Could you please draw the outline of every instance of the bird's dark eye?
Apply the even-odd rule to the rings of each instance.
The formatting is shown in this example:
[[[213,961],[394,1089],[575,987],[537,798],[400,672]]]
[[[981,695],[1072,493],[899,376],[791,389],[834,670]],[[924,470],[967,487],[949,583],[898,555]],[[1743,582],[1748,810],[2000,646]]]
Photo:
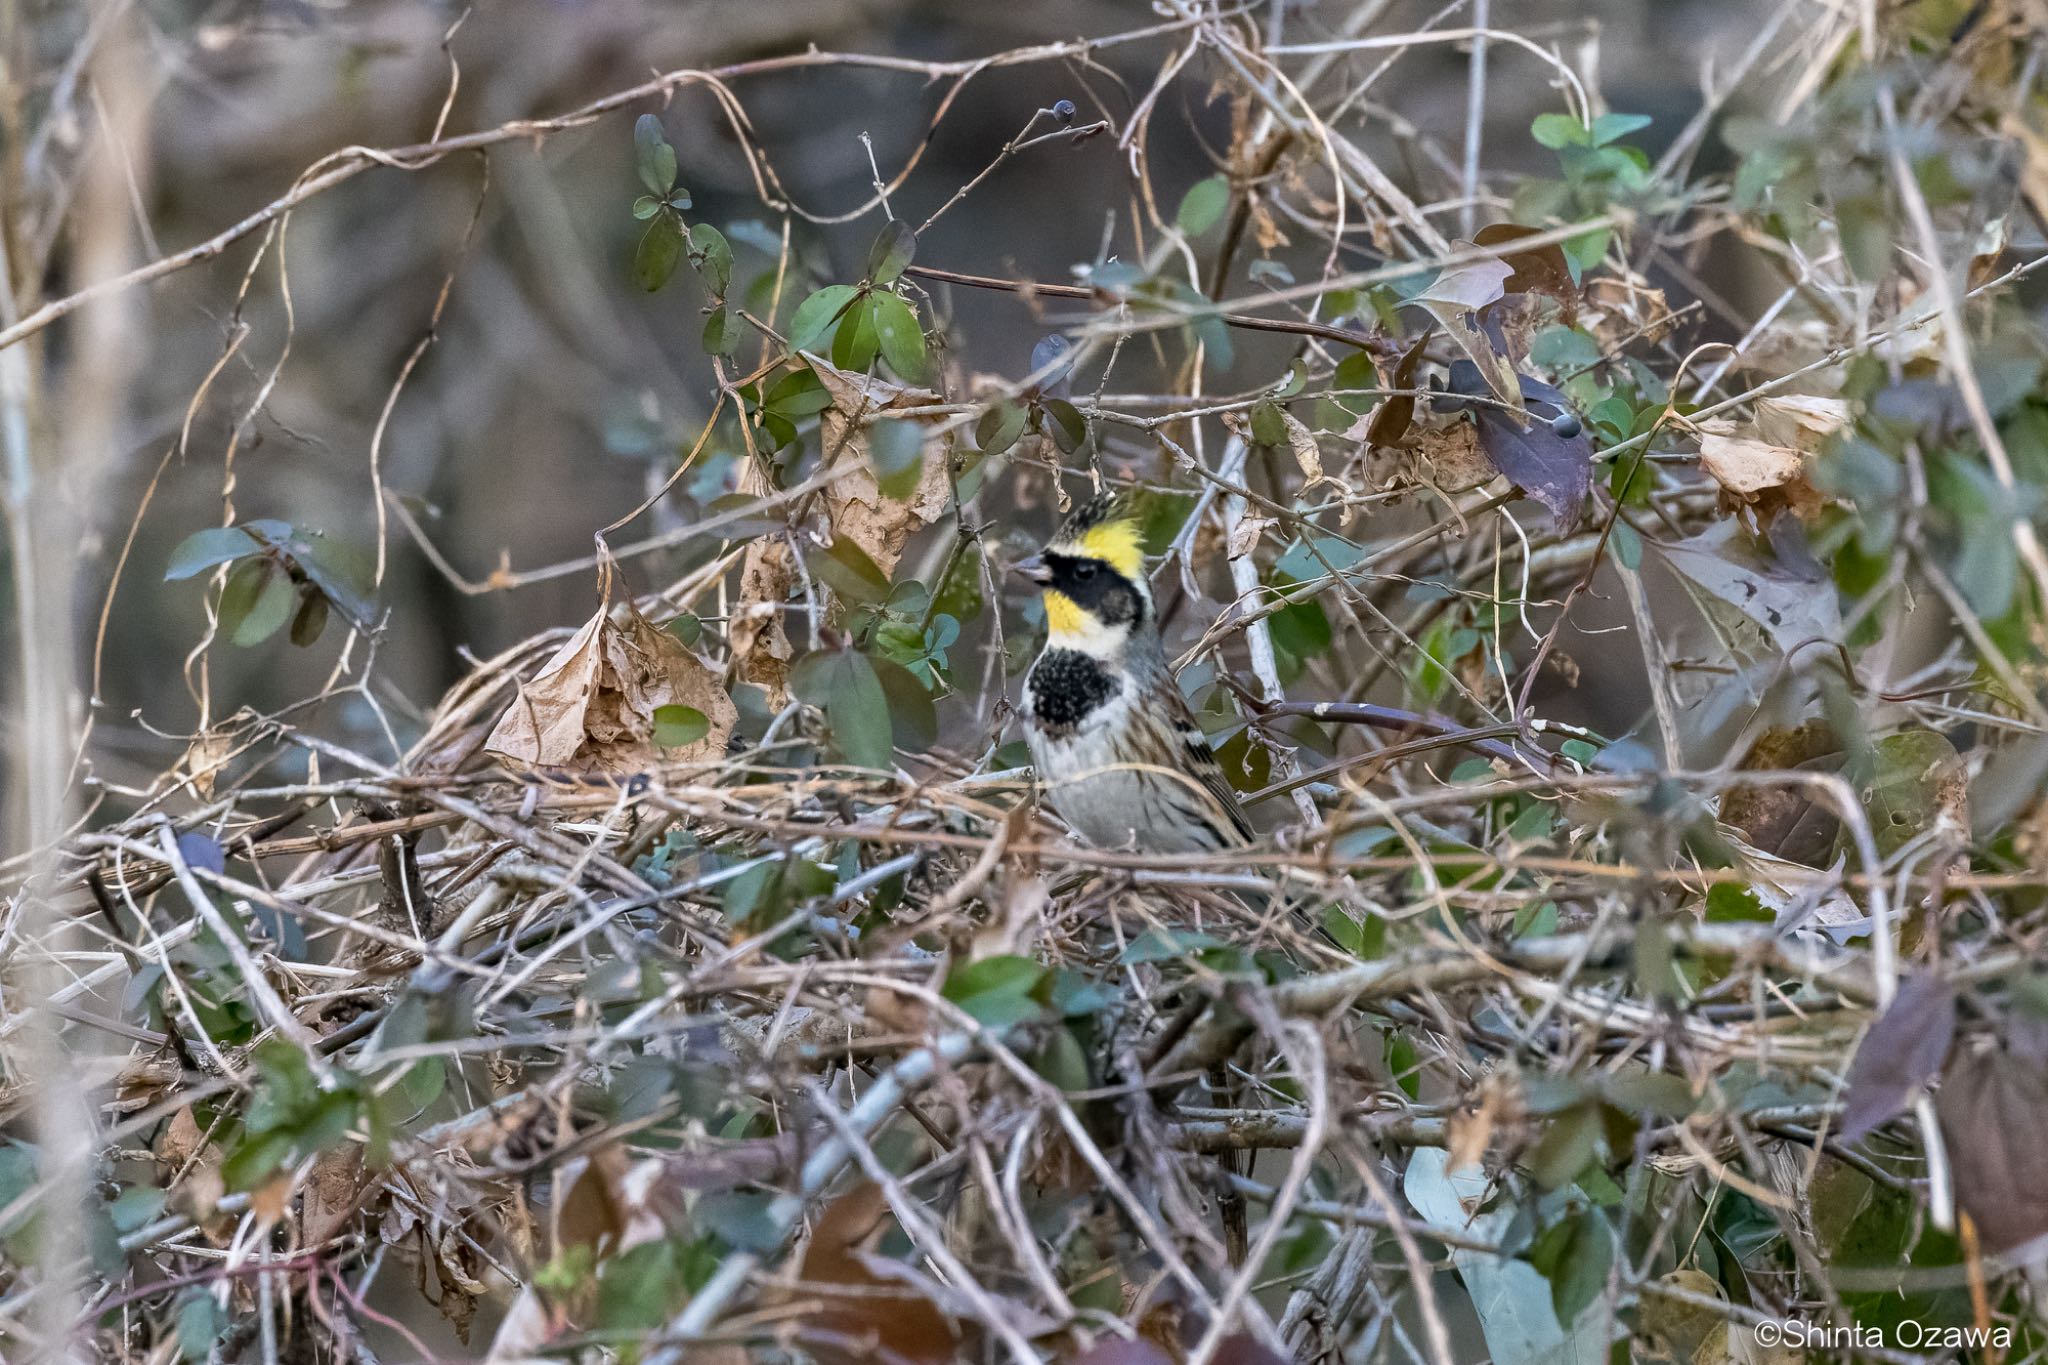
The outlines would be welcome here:
[[[1085,580],[1092,579],[1096,574],[1098,566],[1094,562],[1084,561],[1077,565],[1074,572],[1077,579]]]

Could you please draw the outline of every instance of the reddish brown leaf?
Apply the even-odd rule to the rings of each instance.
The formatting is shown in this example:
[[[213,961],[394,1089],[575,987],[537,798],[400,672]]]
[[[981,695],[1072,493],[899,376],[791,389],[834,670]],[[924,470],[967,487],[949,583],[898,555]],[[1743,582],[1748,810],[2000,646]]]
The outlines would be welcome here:
[[[1417,367],[1432,332],[1426,328],[1396,364],[1389,387],[1410,392],[1388,398],[1371,414],[1364,437],[1371,445],[1398,446],[1412,424],[1415,408],[1414,390]]]
[[[950,1321],[932,1304],[901,1285],[876,1276],[865,1263],[864,1250],[889,1224],[886,1202],[880,1187],[865,1182],[830,1202],[819,1214],[802,1257],[800,1273],[806,1297],[820,1298],[823,1304],[803,1321],[831,1337],[867,1342],[903,1361],[943,1363],[954,1361],[959,1343]],[[871,1365],[872,1357],[818,1342],[810,1352],[826,1365]],[[833,1285],[859,1292],[843,1297],[831,1295]]]
[[[1570,307],[1577,301],[1578,293],[1563,251],[1557,243],[1551,243],[1503,253],[1500,258],[1513,272],[1504,282],[1505,293],[1545,293]],[[1490,247],[1540,234],[1541,230],[1512,223],[1498,223],[1480,229],[1474,236],[1475,245]]]

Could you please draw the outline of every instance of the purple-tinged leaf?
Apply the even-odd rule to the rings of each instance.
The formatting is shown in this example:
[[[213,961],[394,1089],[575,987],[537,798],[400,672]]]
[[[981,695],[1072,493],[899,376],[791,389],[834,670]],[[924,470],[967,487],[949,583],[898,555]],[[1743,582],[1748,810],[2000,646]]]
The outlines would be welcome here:
[[[1923,973],[1907,978],[1888,1007],[1867,1032],[1850,1067],[1839,1136],[1844,1143],[1857,1141],[1907,1109],[1923,1086],[1941,1071],[1953,1040],[1956,1020],[1956,999],[1952,987],[1939,975]]]
[[[206,871],[217,875],[224,874],[226,867],[225,853],[220,844],[210,836],[198,833],[185,833],[178,836],[176,840],[180,856],[189,868]]]
[[[1959,1205],[1970,1217],[1986,1252],[2001,1252],[2033,1241],[2048,1232],[2048,1145],[2041,1138],[2048,1125],[2048,1077],[2038,1064],[2007,1051],[1959,1055],[1943,1079],[1936,1106]]]
[[[1522,400],[1536,403],[1525,429],[1513,414],[1492,405],[1450,400],[1439,406],[1472,409],[1476,420],[1481,450],[1495,469],[1544,506],[1559,525],[1570,525],[1578,519],[1590,491],[1593,450],[1590,436],[1582,429],[1567,437],[1551,425],[1549,409],[1564,410],[1565,397],[1559,390],[1527,376],[1517,376]],[[1476,366],[1461,359],[1450,366],[1448,391],[1466,399],[1486,394],[1489,389]]]

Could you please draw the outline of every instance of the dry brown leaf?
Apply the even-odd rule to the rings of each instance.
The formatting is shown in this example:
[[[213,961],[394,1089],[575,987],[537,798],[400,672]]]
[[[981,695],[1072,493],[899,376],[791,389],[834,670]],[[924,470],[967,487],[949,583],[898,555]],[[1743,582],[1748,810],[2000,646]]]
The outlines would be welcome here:
[[[1504,1098],[1502,1088],[1491,1073],[1482,1084],[1476,1101],[1462,1105],[1449,1116],[1447,1124],[1447,1173],[1478,1165],[1491,1145]]]
[[[1756,432],[1761,439],[1775,445],[1789,447],[1810,455],[1817,453],[1829,438],[1848,424],[1853,414],[1848,400],[1800,395],[1785,395],[1758,399],[1754,406]]]
[[[833,400],[821,417],[821,439],[827,462],[837,468],[852,465],[823,491],[832,533],[852,538],[885,574],[892,571],[912,535],[942,517],[951,496],[945,441],[935,436],[926,437],[920,481],[909,497],[898,501],[882,493],[875,481],[862,434],[871,423],[898,410],[936,405],[942,401],[937,392],[841,370],[814,356],[805,357]],[[932,429],[943,424],[943,416],[905,418]]]
[[[796,580],[793,556],[786,538],[777,535],[754,540],[744,556],[738,599],[729,618],[726,633],[736,680],[763,687],[769,709],[779,711],[788,702],[787,681],[793,650],[785,629],[783,606]]]
[[[485,750],[515,765],[625,776],[671,762],[702,762],[720,757],[737,714],[716,673],[670,633],[650,623],[628,603],[615,614],[601,609],[524,685],[486,742]],[[701,712],[710,724],[706,734],[689,745],[664,750],[654,745],[655,710],[668,705],[684,705]]]
[[[1730,785],[1720,804],[1720,821],[1738,832],[1746,843],[1766,855],[1812,866],[1823,864],[1834,844],[1840,821],[1828,807],[1814,801],[1808,788],[1779,784],[1746,783],[1738,781]],[[1815,717],[1796,727],[1773,727],[1758,737],[1738,765],[1738,773],[1799,771],[1837,773],[1845,761],[1844,745],[1827,719]]]
[[[1492,395],[1504,405],[1518,425],[1526,418],[1519,378],[1510,359],[1496,350],[1477,320],[1477,313],[1504,298],[1504,282],[1515,273],[1513,267],[1498,259],[1478,259],[1444,269],[1433,283],[1407,301],[1428,311],[1470,358]],[[1453,249],[1472,250],[1472,243],[1456,242]]]
[[[1250,553],[1257,545],[1266,530],[1276,523],[1274,519],[1246,513],[1230,531],[1227,546],[1227,558],[1238,559]]]
[[[556,1213],[555,1242],[557,1249],[581,1244],[603,1255],[615,1255],[666,1235],[667,1220],[660,1205],[665,1184],[665,1164],[659,1157],[633,1161],[622,1146],[614,1144],[595,1150],[569,1182]]]
[[[827,1204],[819,1214],[801,1259],[799,1277],[806,1287],[806,1298],[816,1297],[821,1306],[806,1319],[811,1325],[850,1340],[865,1340],[904,1361],[941,1363],[955,1360],[958,1342],[950,1321],[925,1298],[873,1274],[862,1251],[888,1223],[886,1200],[879,1186],[866,1181]],[[870,1356],[820,1349],[813,1352],[823,1362],[869,1365]],[[857,1292],[841,1298],[828,1292],[834,1285]]]
[[[155,1150],[158,1157],[173,1174],[180,1172],[189,1164],[205,1144],[205,1135],[197,1123],[192,1107],[188,1105],[179,1109],[171,1118],[155,1142]]]
[[[1781,487],[1805,477],[1805,458],[1799,450],[1746,437],[1708,433],[1700,437],[1700,467],[1729,492],[1746,499],[1764,490]]]
[[[234,734],[215,727],[203,732],[192,740],[183,757],[182,766],[194,791],[202,800],[212,798],[217,774],[237,750],[237,740]]]
[[[1459,421],[1442,428],[1418,430],[1414,440],[1415,454],[1414,471],[1417,479],[1444,493],[1462,492],[1482,486],[1495,476],[1496,471],[1481,449],[1476,428],[1469,422]]]
[[[1281,415],[1286,431],[1289,448],[1304,476],[1305,482],[1301,491],[1305,492],[1326,481],[1320,457],[1320,452],[1315,433],[1303,422],[1282,408]]]
[[[1649,285],[1642,276],[1604,274],[1587,283],[1585,295],[1589,308],[1585,325],[1606,353],[1626,345],[1656,342],[1669,333],[1677,318],[1664,292]]]
[[[1409,428],[1403,448],[1373,447],[1369,479],[1376,490],[1428,487],[1448,495],[1482,486],[1494,478],[1497,472],[1480,447],[1476,426],[1468,421],[1454,421],[1442,426],[1417,426]]]
[[[263,1228],[272,1227],[283,1218],[288,1209],[294,1183],[292,1174],[288,1169],[277,1173],[252,1190],[249,1195],[249,1208]]]
[[[361,1149],[351,1146],[325,1152],[315,1161],[307,1182],[301,1206],[301,1244],[310,1247],[319,1247],[346,1229],[356,1217],[366,1182]]]

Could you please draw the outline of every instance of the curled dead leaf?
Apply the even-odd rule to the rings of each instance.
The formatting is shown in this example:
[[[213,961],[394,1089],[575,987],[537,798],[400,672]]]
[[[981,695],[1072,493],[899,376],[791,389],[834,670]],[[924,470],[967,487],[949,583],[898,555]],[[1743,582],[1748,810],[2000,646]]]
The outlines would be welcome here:
[[[931,1302],[904,1285],[875,1275],[864,1249],[878,1238],[889,1222],[885,1197],[878,1186],[866,1181],[828,1203],[818,1215],[800,1261],[799,1278],[803,1281],[806,1299],[815,1299],[820,1305],[803,1320],[838,1340],[870,1342],[890,1359],[938,1364],[955,1360],[959,1342],[951,1323]],[[813,1353],[828,1364],[866,1365],[870,1357],[823,1347]],[[830,1292],[836,1287],[850,1292],[838,1296]]]
[[[301,1243],[310,1247],[319,1247],[347,1229],[357,1215],[366,1181],[361,1148],[352,1145],[323,1153],[315,1162],[306,1184],[301,1206]]]
[[[1281,415],[1285,426],[1288,446],[1304,476],[1304,492],[1326,481],[1315,433],[1302,421],[1283,409]]]
[[[1810,455],[1818,452],[1828,439],[1847,425],[1853,414],[1848,400],[1800,395],[1782,395],[1762,398],[1753,405],[1756,430],[1760,438],[1775,445],[1790,447]]]
[[[1504,284],[1516,271],[1500,258],[1474,260],[1447,268],[1426,288],[1408,301],[1427,310],[1466,354],[1485,389],[1502,404],[1518,426],[1525,418],[1522,390],[1512,361],[1496,347],[1477,320],[1479,311],[1504,298]],[[1470,249],[1471,243],[1454,243],[1456,248]]]
[[[1759,852],[1816,867],[1826,861],[1839,831],[1839,818],[1824,805],[1813,800],[1808,788],[1778,783],[1744,783],[1737,779],[1722,799],[1719,818]],[[1817,716],[1795,727],[1774,727],[1758,737],[1738,766],[1738,772],[1840,771],[1845,760],[1844,746],[1830,722]]]
[[[875,422],[902,410],[934,406],[943,401],[937,392],[839,369],[817,356],[805,357],[832,399],[821,417],[822,445],[828,462],[845,472],[824,489],[824,500],[833,535],[850,537],[885,574],[892,571],[912,535],[943,516],[951,495],[946,442],[935,433],[944,426],[944,416],[914,416],[904,419],[926,429],[919,480],[907,498],[892,498],[881,491],[866,452],[866,434]]]
[[[1700,438],[1700,467],[1731,493],[1746,498],[1766,489],[1780,487],[1805,477],[1805,458],[1798,450],[1744,437],[1707,433]]]
[[[1431,487],[1445,494],[1459,493],[1483,486],[1494,478],[1496,471],[1481,448],[1477,426],[1469,422],[1457,421],[1444,426],[1411,428],[1410,457],[1403,472],[1408,483]]]
[[[190,742],[181,764],[194,791],[203,800],[212,798],[217,775],[237,750],[237,739],[234,734],[219,728],[203,731]]]
[[[728,619],[726,634],[736,680],[760,686],[766,692],[769,709],[779,710],[788,703],[787,682],[794,651],[783,624],[784,604],[796,581],[794,558],[786,538],[779,535],[754,540],[743,559],[739,596]]]
[[[615,612],[600,610],[564,644],[520,690],[486,742],[485,750],[514,765],[622,776],[643,772],[667,762],[702,762],[720,757],[737,713],[714,671],[666,630],[662,630],[627,603]],[[664,750],[655,744],[655,711],[671,704],[693,708],[709,722],[705,735],[687,744]]]

